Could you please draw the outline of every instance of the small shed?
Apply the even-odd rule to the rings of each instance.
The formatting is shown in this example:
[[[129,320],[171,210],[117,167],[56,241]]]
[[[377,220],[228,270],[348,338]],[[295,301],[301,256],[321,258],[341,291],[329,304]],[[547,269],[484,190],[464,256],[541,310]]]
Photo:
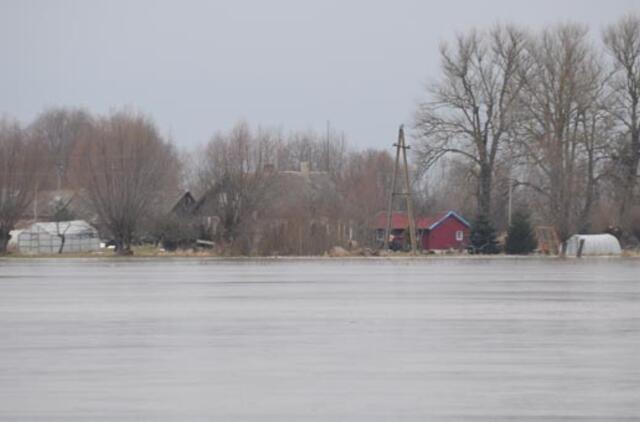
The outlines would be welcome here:
[[[574,235],[567,241],[566,256],[578,256],[581,242],[584,242],[581,251],[582,256],[615,256],[621,254],[621,247],[617,238],[610,234],[596,234],[592,235]]]
[[[41,222],[35,223],[18,233],[15,240],[15,247],[18,252],[28,254],[48,254],[58,253],[62,240],[62,235],[64,238],[64,244],[63,253],[86,252],[97,250],[101,247],[98,233],[96,229],[84,220],[71,220],[73,221],[49,222]]]
[[[415,224],[420,248],[424,250],[447,250],[451,249],[462,250],[469,246],[470,224],[464,218],[454,211],[449,211],[430,216],[420,216],[415,219]],[[402,247],[408,239],[405,233],[409,227],[409,220],[407,214],[403,212],[393,212],[391,218],[390,246]],[[371,227],[375,232],[377,242],[382,245],[387,222],[387,212],[381,211],[374,218]]]

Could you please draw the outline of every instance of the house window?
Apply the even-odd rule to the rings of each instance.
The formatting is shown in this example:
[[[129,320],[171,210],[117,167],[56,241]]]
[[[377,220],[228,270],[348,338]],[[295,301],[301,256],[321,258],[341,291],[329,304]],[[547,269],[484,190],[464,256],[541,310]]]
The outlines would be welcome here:
[[[457,241],[463,241],[464,235],[463,231],[459,230],[455,233],[456,242]]]

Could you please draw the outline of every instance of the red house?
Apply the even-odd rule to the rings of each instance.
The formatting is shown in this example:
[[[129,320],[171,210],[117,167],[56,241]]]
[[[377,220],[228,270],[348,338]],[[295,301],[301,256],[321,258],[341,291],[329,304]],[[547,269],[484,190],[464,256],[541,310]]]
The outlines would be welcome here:
[[[466,248],[469,244],[470,228],[470,223],[454,211],[449,211],[432,216],[421,216],[416,218],[416,229],[419,242],[418,246],[424,250],[441,250],[454,249],[461,250]],[[403,212],[393,212],[391,222],[390,245],[402,248],[409,240],[405,235],[409,227],[409,222],[407,214]],[[374,217],[371,228],[375,230],[376,239],[382,246],[387,222],[387,212],[381,211]]]

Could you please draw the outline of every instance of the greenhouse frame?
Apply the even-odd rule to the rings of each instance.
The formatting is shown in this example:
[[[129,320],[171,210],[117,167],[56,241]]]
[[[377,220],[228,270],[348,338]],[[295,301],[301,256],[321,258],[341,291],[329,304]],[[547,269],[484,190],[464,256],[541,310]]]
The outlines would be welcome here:
[[[58,253],[62,242],[60,235],[64,235],[65,241],[62,253],[73,253],[94,251],[100,249],[100,241],[98,231],[92,226],[84,220],[71,220],[73,221],[50,222],[38,222],[19,232],[15,241],[15,246],[18,252],[28,254],[53,254]]]

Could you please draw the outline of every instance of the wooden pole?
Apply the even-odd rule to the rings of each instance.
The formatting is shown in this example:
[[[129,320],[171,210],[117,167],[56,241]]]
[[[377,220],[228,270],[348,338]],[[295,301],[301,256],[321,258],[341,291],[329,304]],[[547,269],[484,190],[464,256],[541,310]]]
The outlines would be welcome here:
[[[409,223],[411,247],[414,255],[417,253],[417,247],[415,221],[414,216],[410,182],[408,170],[408,164],[406,150],[410,148],[405,143],[405,138],[402,124],[399,129],[399,141],[400,145],[399,148],[402,148],[403,154],[404,168],[405,190],[407,208]]]
[[[513,185],[513,181],[510,177],[509,179],[508,200],[508,227],[510,227],[512,222],[512,197]]]
[[[577,258],[581,258],[582,257],[585,241],[586,240],[581,238],[579,241],[579,244],[577,252]]]
[[[408,163],[406,151],[410,147],[406,146],[404,134],[404,128],[402,124],[399,129],[398,140],[394,145],[396,148],[396,156],[393,173],[391,191],[387,211],[387,221],[384,240],[383,249],[388,249],[389,245],[389,238],[391,231],[391,226],[393,207],[393,200],[396,195],[401,195],[405,197],[409,222],[409,235],[412,253],[416,255],[417,249],[417,244],[415,224],[408,167]],[[401,150],[403,159],[404,171],[404,192],[396,192],[396,186]]]
[[[385,250],[387,250],[389,246],[389,238],[391,230],[391,221],[393,209],[393,201],[395,194],[396,182],[398,170],[399,161],[400,157],[400,148],[398,143],[395,161],[393,174],[392,178],[391,191],[389,197],[387,212],[387,220],[384,239],[383,248]]]

